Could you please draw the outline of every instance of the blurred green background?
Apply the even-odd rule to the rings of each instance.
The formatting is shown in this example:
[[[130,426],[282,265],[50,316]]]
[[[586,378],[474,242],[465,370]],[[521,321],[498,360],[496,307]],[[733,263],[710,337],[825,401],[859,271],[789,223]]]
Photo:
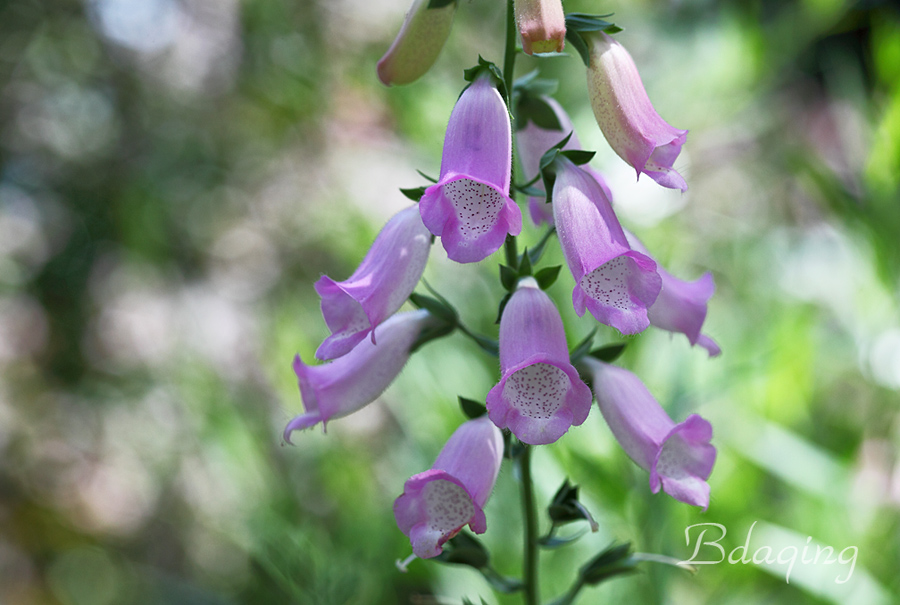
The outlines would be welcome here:
[[[303,408],[289,364],[295,352],[308,360],[327,333],[311,283],[324,273],[341,280],[349,276],[386,218],[409,203],[397,189],[425,184],[414,170],[437,174],[446,119],[478,54],[501,63],[504,2],[462,1],[448,44],[432,71],[410,87],[387,89],[376,81],[374,64],[392,40],[408,7],[406,0],[0,0],[0,603],[77,605],[218,603],[380,604],[460,603],[463,596],[492,603],[519,603],[519,597],[497,597],[472,569],[416,561],[405,575],[393,566],[411,550],[392,519],[391,504],[408,476],[426,469],[459,421],[457,394],[481,400],[497,378],[497,364],[458,334],[422,349],[381,399],[358,414],[295,436],[295,448],[281,443],[281,428]],[[696,576],[661,565],[584,592],[580,603],[767,604],[794,603],[880,605],[900,600],[900,311],[900,10],[895,2],[827,0],[694,0],[607,2],[568,0],[566,10],[614,14],[656,107],[671,124],[691,131],[677,164],[691,187],[684,195],[640,179],[608,149],[587,105],[583,66],[577,58],[520,59],[517,74],[536,68],[561,81],[558,95],[612,187],[620,216],[674,274],[691,279],[710,269],[718,282],[705,329],[725,350],[717,360],[653,328],[631,342],[622,363],[639,374],[676,420],[696,411],[713,421],[718,456],[707,513],[649,492],[647,476],[619,450],[598,412],[534,458],[542,507],[565,477],[578,484],[602,528],[571,547],[542,555],[544,600],[562,594],[583,562],[614,540],[631,541],[637,550],[688,559],[685,527],[702,522],[726,526],[725,553],[743,543],[753,523],[753,545],[814,544],[859,548],[851,580],[848,564],[795,565],[788,585],[785,565],[705,565]],[[436,244],[425,275],[483,333],[495,334],[499,255],[472,267],[452,264]],[[520,513],[514,474],[505,466],[487,511],[488,532],[482,537],[501,573],[519,573]],[[560,303],[572,344],[596,324],[571,312],[571,276],[565,273],[550,292]],[[597,342],[621,340],[604,327]],[[523,244],[540,237],[529,225]]]

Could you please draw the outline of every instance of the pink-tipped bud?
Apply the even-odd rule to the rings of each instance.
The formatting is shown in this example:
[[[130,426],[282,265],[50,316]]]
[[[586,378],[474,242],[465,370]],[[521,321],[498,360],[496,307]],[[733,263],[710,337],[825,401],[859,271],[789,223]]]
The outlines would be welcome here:
[[[561,0],[515,0],[516,23],[523,42],[523,49],[526,54],[557,52],[561,52],[564,47],[566,31],[565,18]]]
[[[425,74],[435,62],[448,37],[457,5],[456,0],[436,8],[429,8],[430,0],[414,0],[399,33],[389,49],[377,64],[377,75],[386,86],[410,84]]]

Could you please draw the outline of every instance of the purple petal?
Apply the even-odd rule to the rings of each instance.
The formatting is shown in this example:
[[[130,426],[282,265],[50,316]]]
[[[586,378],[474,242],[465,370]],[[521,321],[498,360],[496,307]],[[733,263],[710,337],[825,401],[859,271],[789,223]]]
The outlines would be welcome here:
[[[321,299],[321,307],[325,321],[332,333],[317,350],[316,357],[323,360],[334,359],[347,353],[368,335],[380,323],[397,311],[405,302],[420,279],[426,265],[431,243],[430,234],[423,224],[417,206],[412,206],[399,212],[391,218],[378,235],[363,261],[350,278],[338,283],[324,275],[314,286]]]
[[[588,89],[594,115],[607,141],[617,154],[636,169],[638,176],[643,172],[665,187],[686,190],[687,186],[683,178],[672,167],[686,139],[687,131],[672,127],[659,116],[648,97],[632,58],[624,47],[603,32],[590,35],[590,65],[587,71]]]
[[[490,419],[501,428],[507,428],[525,443],[542,444],[555,442],[573,425],[581,425],[589,413],[591,398],[590,392],[569,361],[563,325],[556,307],[547,295],[539,289],[533,277],[522,281],[505,308],[500,324],[500,358],[502,379],[487,395],[487,406]]]
[[[595,395],[604,418],[623,449],[638,465],[650,472],[650,488],[655,493],[662,489],[679,501],[706,508],[709,502],[709,487],[706,481],[712,470],[717,450],[709,443],[712,437],[712,426],[704,419],[695,413],[677,426],[649,392],[637,376],[626,370],[587,357],[581,363],[592,375]]]
[[[688,281],[677,279],[658,264],[657,269],[662,281],[662,288],[658,297],[647,313],[651,324],[667,331],[685,334],[692,345],[700,345],[707,349],[712,357],[722,352],[713,340],[700,333],[707,314],[708,302],[715,290],[714,280],[709,272],[694,281]],[[633,234],[626,232],[627,239],[632,248],[648,256],[649,253],[643,245]]]
[[[656,270],[656,264],[647,256],[631,250],[623,231],[601,186],[593,177],[570,162],[563,160],[557,174],[553,192],[553,207],[556,226],[564,256],[576,282],[572,302],[579,317],[587,310],[599,321],[614,327],[624,334],[633,334],[641,331],[649,325],[647,310],[656,299],[661,289],[662,281]]]
[[[404,493],[396,499],[393,508],[396,521],[401,531],[409,537],[415,554],[423,559],[439,555],[443,544],[467,524],[476,533],[487,531],[483,508],[496,482],[503,456],[503,439],[499,430],[485,416],[466,422],[457,429],[444,446],[432,469],[411,477],[404,485]]]
[[[440,180],[426,190],[419,204],[423,222],[432,233],[439,236],[450,258],[459,262],[478,262],[500,248],[507,234],[518,235],[522,229],[521,211],[509,196],[511,161],[511,133],[508,113],[502,98],[488,76],[481,76],[464,91],[453,109],[445,135]]]
[[[693,413],[682,423],[676,425],[665,439],[650,470],[650,481],[652,492],[658,492],[660,485],[671,496],[680,501],[707,509],[709,502],[709,486],[705,481],[711,473],[716,457],[716,448],[709,443],[712,437],[712,428],[708,421]]]
[[[407,361],[410,348],[418,337],[422,329],[434,322],[434,318],[425,310],[396,314],[376,328],[378,344],[374,344],[368,339],[362,341],[347,354],[331,362],[317,366],[306,366],[297,355],[293,363],[306,413],[292,420],[285,429],[284,438],[289,444],[291,431],[310,427],[319,422],[326,423],[331,419],[345,416],[360,409],[375,400],[393,381]]]

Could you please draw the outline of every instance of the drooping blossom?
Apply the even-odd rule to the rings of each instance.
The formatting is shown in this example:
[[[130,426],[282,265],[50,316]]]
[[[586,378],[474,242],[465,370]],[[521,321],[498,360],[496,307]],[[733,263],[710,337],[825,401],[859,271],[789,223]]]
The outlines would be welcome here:
[[[594,32],[587,35],[590,47],[590,64],[587,71],[588,92],[595,117],[606,139],[614,151],[634,168],[639,176],[644,172],[662,186],[684,191],[688,188],[685,179],[672,167],[687,137],[688,131],[674,128],[661,118],[654,108],[647,94],[633,60],[625,48],[603,32]]]
[[[349,279],[338,283],[326,275],[315,283],[315,289],[320,296],[322,313],[332,335],[325,339],[316,352],[316,358],[323,360],[334,359],[347,353],[370,333],[374,336],[374,328],[398,310],[408,298],[420,279],[425,267],[431,243],[431,235],[422,223],[418,208],[411,206],[392,217],[380,232],[365,258]]]
[[[526,54],[557,52],[562,52],[564,47],[566,32],[565,17],[561,0],[515,0],[515,16],[517,27],[522,39],[523,49]]]
[[[533,278],[524,278],[520,283],[504,309],[500,323],[499,344],[501,380],[487,395],[487,407],[490,419],[500,428],[507,428],[520,440],[529,444],[546,444],[555,442],[572,426],[581,425],[588,416],[592,399],[589,388],[582,382],[577,372],[570,362],[563,324],[555,304],[539,287]]]
[[[710,488],[706,481],[710,475],[716,458],[716,448],[710,444],[712,428],[709,422],[697,414],[691,414],[683,422],[676,424],[653,397],[637,376],[625,369],[604,363],[586,356],[580,364],[592,375],[594,392],[604,418],[621,446],[632,460],[650,473],[649,479],[651,491],[656,494],[661,489],[677,500],[706,509],[709,504]]]
[[[430,0],[414,0],[414,1],[397,36],[389,49],[377,64],[377,75],[384,85],[402,85],[412,83],[426,73],[435,62],[449,35],[457,5],[456,0],[437,8],[429,8]]]
[[[306,366],[297,355],[293,363],[306,413],[293,418],[284,429],[284,440],[291,444],[290,436],[293,431],[305,429],[355,412],[378,398],[397,376],[408,359],[410,348],[415,342],[423,329],[437,322],[425,309],[396,314],[376,327],[377,346],[369,339],[362,340],[347,354],[326,364],[315,366]]]
[[[396,521],[401,531],[409,537],[414,554],[421,558],[430,558],[440,554],[444,543],[455,535],[467,524],[473,532],[480,534],[486,532],[486,520],[483,508],[493,489],[502,462],[504,447],[501,432],[485,415],[462,424],[447,441],[430,470],[415,475],[406,481],[403,494],[396,499],[393,508]]]
[[[502,97],[485,70],[462,94],[451,114],[444,141],[440,180],[426,190],[419,203],[422,219],[431,233],[440,236],[442,244],[451,259],[463,263],[480,261],[499,249],[508,234],[519,235],[522,227],[521,211],[508,194],[511,175],[511,132],[508,112]]]
[[[708,302],[715,290],[715,286],[712,274],[707,272],[695,281],[684,281],[673,276],[657,263],[657,270],[662,280],[662,286],[659,296],[647,312],[651,325],[672,332],[684,333],[692,346],[698,345],[706,349],[711,357],[717,356],[721,353],[721,349],[714,340],[701,332],[707,314]],[[625,234],[629,243],[633,249],[650,256],[647,250],[636,236],[626,230]]]
[[[555,224],[564,256],[576,283],[573,293],[573,303],[576,313],[581,317],[587,309],[599,322],[612,326],[624,334],[636,334],[649,326],[647,310],[657,298],[662,284],[655,262],[647,256],[630,248],[623,231],[602,188],[592,176],[565,158],[559,157],[552,195]]]
[[[573,133],[568,142],[563,146],[563,150],[582,149],[581,145],[569,116],[557,101],[550,97],[542,96],[538,99],[547,104],[553,111],[561,127],[561,130],[542,128],[530,120],[524,128],[517,131],[517,149],[524,173],[523,182],[530,182],[538,176],[542,156],[570,133]],[[553,213],[552,206],[546,203],[546,196],[535,197],[531,196],[528,200],[529,213],[535,225],[543,223],[553,225]],[[612,194],[602,175],[588,165],[582,165],[582,169],[591,174],[602,188],[608,200],[612,201]],[[539,179],[531,186],[543,192],[543,182]]]

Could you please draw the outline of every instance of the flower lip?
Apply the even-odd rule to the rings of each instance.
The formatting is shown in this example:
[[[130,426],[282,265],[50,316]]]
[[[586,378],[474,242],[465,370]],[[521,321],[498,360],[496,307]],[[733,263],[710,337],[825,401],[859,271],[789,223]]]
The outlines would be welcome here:
[[[716,456],[716,448],[709,443],[712,437],[712,428],[709,422],[697,414],[692,414],[684,421],[674,426],[663,440],[650,470],[650,485],[653,493],[657,493],[661,487],[665,487],[667,492],[684,502],[707,509],[709,502],[709,487],[706,482],[712,471]]]
[[[505,426],[522,441],[534,445],[541,445],[555,442],[573,425],[581,425],[589,414],[589,406],[570,405],[584,393],[578,393],[575,385],[582,383],[576,371],[570,365],[549,359],[546,355],[537,354],[508,369],[496,388],[505,404],[495,403],[489,413],[496,424]],[[573,412],[573,408],[578,412],[577,417]]]
[[[405,482],[403,493],[394,501],[393,510],[399,529],[409,537],[415,555],[423,559],[439,555],[443,544],[455,535],[467,523],[474,533],[486,532],[486,520],[483,509],[494,487],[503,458],[504,445],[501,432],[485,415],[461,424],[445,444],[431,469],[413,476]]]
[[[421,558],[430,558],[439,555],[443,545],[467,524],[477,533],[486,532],[486,520],[482,507],[477,504],[462,481],[444,470],[432,469],[411,477],[404,486],[404,494],[395,501],[394,511],[400,530],[409,536],[415,554]]]
[[[711,445],[712,429],[709,421],[694,413],[677,425],[650,393],[637,376],[625,369],[585,357],[580,363],[582,368],[593,375],[593,384],[599,407],[607,424],[622,448],[635,463],[650,472],[649,482],[652,493],[656,493],[661,489],[677,500],[706,509],[709,504],[710,488],[706,481],[710,475],[716,458],[716,448]]]
[[[521,214],[516,203],[493,183],[466,174],[448,173],[443,179],[426,189],[422,201],[428,196],[428,204],[420,207],[424,224],[433,232],[441,237],[442,244],[451,259],[461,263],[477,262],[496,252],[505,240],[507,233],[516,237],[522,230]]]

